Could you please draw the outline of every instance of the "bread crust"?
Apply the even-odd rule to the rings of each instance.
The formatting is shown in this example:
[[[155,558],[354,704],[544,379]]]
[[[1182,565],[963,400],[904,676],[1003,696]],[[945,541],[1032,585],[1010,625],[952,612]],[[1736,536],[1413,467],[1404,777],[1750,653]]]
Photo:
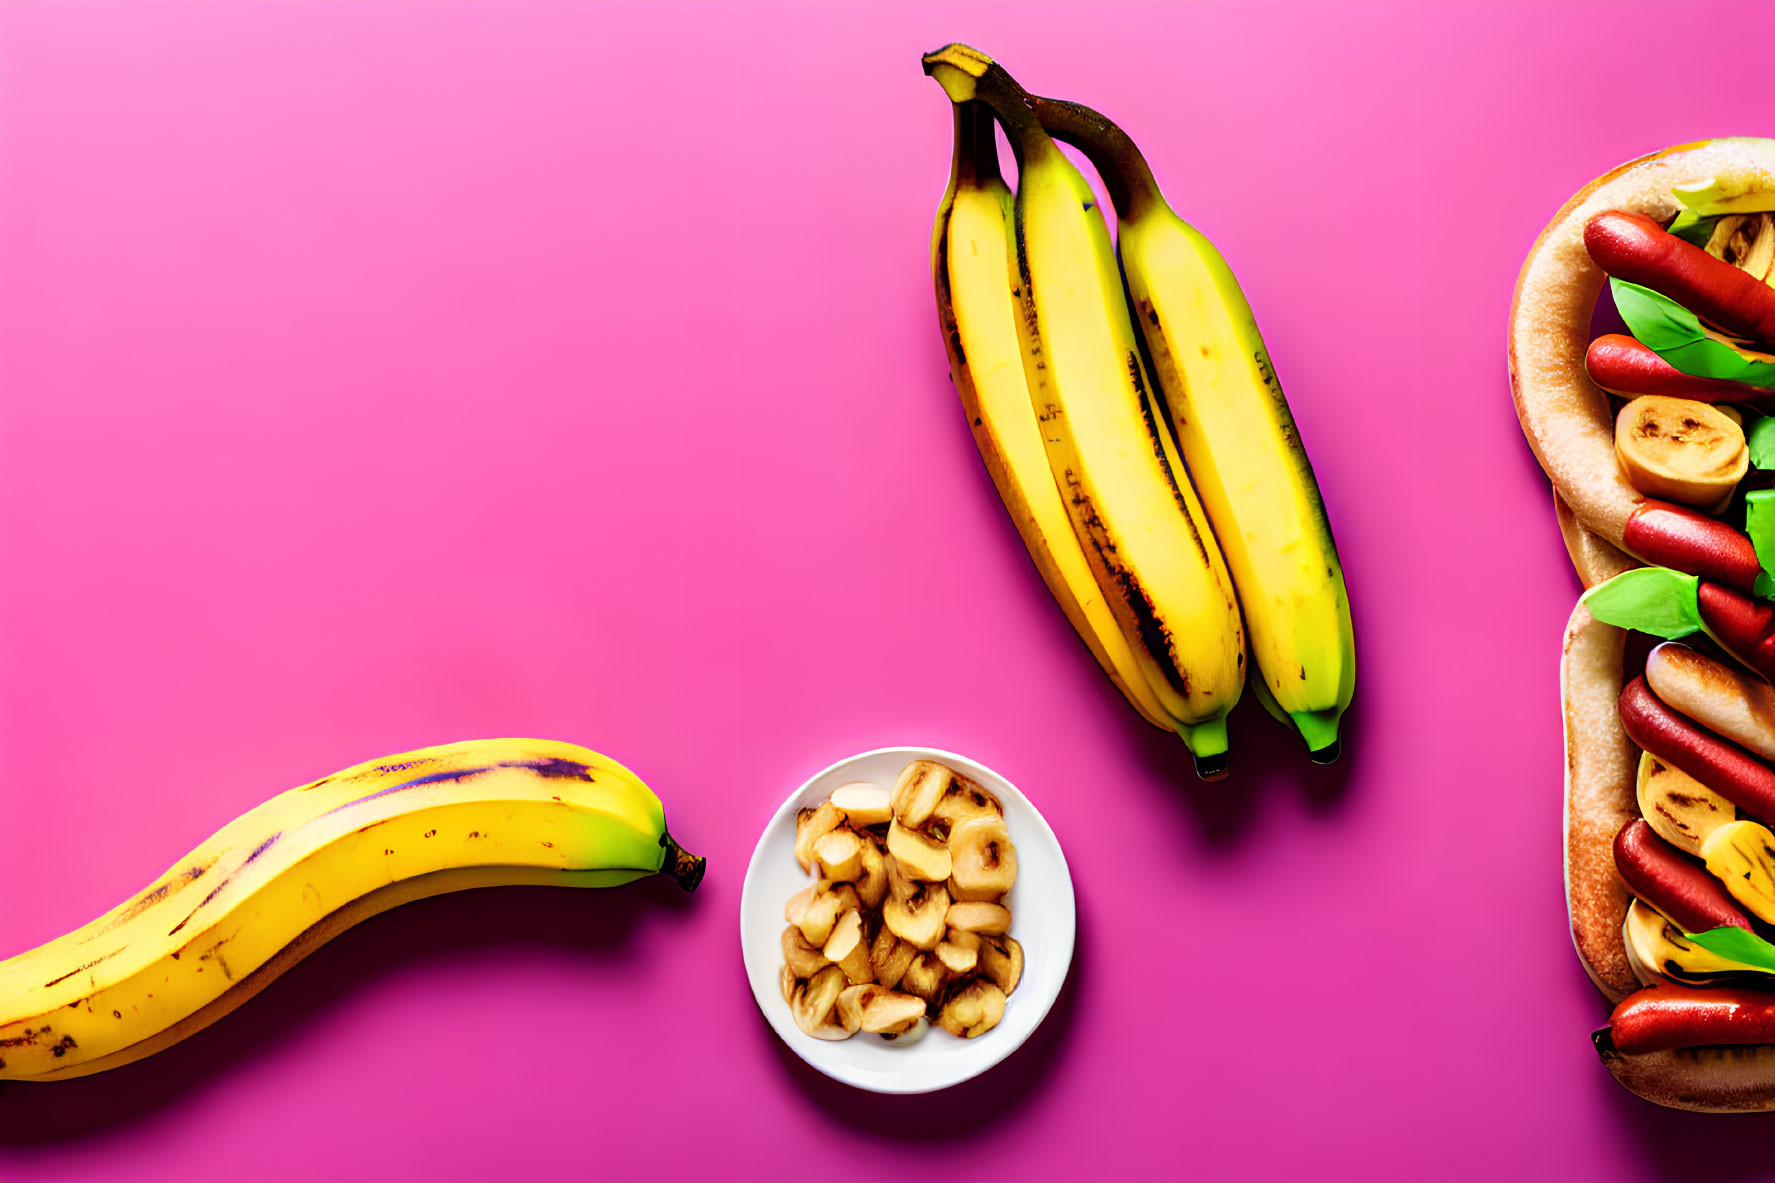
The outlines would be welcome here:
[[[1559,210],[1538,237],[1523,264],[1513,298],[1508,337],[1509,373],[1518,417],[1533,452],[1580,524],[1620,548],[1627,519],[1643,499],[1622,476],[1614,456],[1613,424],[1605,392],[1591,382],[1585,368],[1591,314],[1606,277],[1591,259],[1582,239],[1585,225],[1595,214],[1610,210],[1640,213],[1664,223],[1679,212],[1672,187],[1703,184],[1716,177],[1753,178],[1775,190],[1775,140],[1734,138],[1679,145],[1625,164],[1585,186]]]

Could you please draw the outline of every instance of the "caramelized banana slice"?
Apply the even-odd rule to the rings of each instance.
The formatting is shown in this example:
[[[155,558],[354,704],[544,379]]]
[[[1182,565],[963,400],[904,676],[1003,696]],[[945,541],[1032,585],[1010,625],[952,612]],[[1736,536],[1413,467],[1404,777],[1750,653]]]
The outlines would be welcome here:
[[[1719,826],[1701,843],[1700,854],[1709,872],[1719,879],[1735,900],[1753,915],[1766,923],[1775,922],[1775,833],[1754,821],[1738,820]]]
[[[1630,903],[1623,925],[1623,938],[1629,965],[1642,984],[1649,986],[1665,981],[1684,985],[1741,984],[1767,988],[1775,983],[1769,972],[1716,954],[1690,941],[1678,926],[1642,901],[1635,899]]]
[[[837,920],[845,909],[845,902],[842,896],[836,892],[824,889],[823,884],[803,910],[801,918],[795,922],[808,944],[817,948],[822,947],[830,937]]]
[[[889,827],[887,838],[887,850],[896,860],[902,872],[910,878],[939,883],[949,878],[952,867],[950,850],[945,844],[937,843],[904,826],[896,819]]]
[[[920,760],[908,764],[899,775],[890,795],[894,818],[906,827],[915,829],[925,824],[954,779],[953,771],[938,763]]]
[[[854,908],[843,914],[822,951],[823,957],[841,968],[851,985],[873,982],[873,975],[869,956],[870,948],[864,937],[861,912]]]
[[[793,1004],[794,993],[800,983],[796,976],[787,965],[780,967],[779,980],[780,989],[786,1003]]]
[[[933,810],[933,818],[951,828],[975,817],[1004,815],[1002,805],[995,796],[971,780],[958,776]]]
[[[817,890],[816,885],[810,885],[789,897],[785,905],[785,919],[788,923],[798,925],[803,917]]]
[[[899,984],[899,990],[933,1003],[949,974],[934,952],[918,953],[909,965]]]
[[[893,991],[877,985],[856,985],[845,990],[839,995],[838,1006],[841,1023],[848,1029],[874,1033],[904,1031],[925,1015],[926,1003],[916,996]]]
[[[1624,477],[1641,494],[1712,512],[1722,509],[1748,471],[1749,457],[1745,435],[1739,424],[1708,403],[1660,395],[1642,395],[1626,403],[1616,420],[1615,451]]]
[[[908,943],[923,951],[933,951],[943,936],[951,906],[946,890],[940,885],[921,885],[922,890],[903,900],[890,895],[883,905],[883,918],[886,927]]]
[[[973,972],[978,962],[982,938],[973,933],[949,930],[944,940],[939,943],[936,949],[937,955],[949,972],[956,975],[963,975]]]
[[[1736,806],[1678,768],[1664,764],[1648,752],[1642,752],[1636,777],[1636,796],[1640,814],[1658,835],[1688,854],[1699,855],[1702,842],[1719,826],[1737,819]]]
[[[863,905],[868,908],[878,908],[888,893],[888,882],[885,865],[885,855],[873,836],[865,834],[861,837],[860,868],[855,881],[856,890]]]
[[[1011,994],[1019,983],[1023,969],[1023,951],[1019,942],[1007,936],[984,939],[980,949],[980,969],[983,976],[994,983],[1007,997]]]
[[[870,954],[871,967],[875,978],[884,987],[892,989],[898,986],[907,969],[919,952],[916,947],[900,938],[884,923],[872,944]]]
[[[814,857],[823,878],[841,882],[855,881],[861,871],[863,840],[850,829],[839,827],[821,836],[814,844]]]
[[[975,1038],[998,1024],[1004,1013],[1007,999],[995,984],[974,978],[950,992],[939,1013],[938,1022],[946,1030],[955,1035],[966,1038]]]
[[[952,864],[951,875],[957,887],[967,900],[980,900],[1002,895],[1010,890],[1016,879],[1018,864],[1015,850],[1002,817],[990,814],[964,820],[952,829],[948,844]]]
[[[880,1037],[894,1047],[907,1047],[918,1042],[928,1032],[929,1023],[922,1013],[918,1018],[901,1029],[881,1032]],[[924,1004],[921,1000],[921,1009]]]
[[[834,964],[822,970],[797,990],[791,1002],[792,1015],[798,1028],[812,1037],[826,1039],[847,1039],[851,1034],[833,1022],[837,1000],[845,985],[843,971]]]
[[[945,920],[947,927],[962,931],[987,935],[1001,935],[1008,931],[1010,920],[1009,910],[998,904],[972,901],[951,904]]]
[[[860,828],[885,824],[891,820],[892,810],[889,791],[877,785],[861,782],[855,782],[835,789],[828,800],[842,811],[851,825]]]
[[[831,961],[822,953],[821,948],[808,942],[800,928],[792,924],[783,931],[781,943],[786,968],[798,979],[810,978],[824,968]]]
[[[823,836],[843,823],[844,814],[828,801],[813,809],[802,809],[797,816],[797,827],[794,851],[796,859],[805,872],[813,872],[814,845]]]

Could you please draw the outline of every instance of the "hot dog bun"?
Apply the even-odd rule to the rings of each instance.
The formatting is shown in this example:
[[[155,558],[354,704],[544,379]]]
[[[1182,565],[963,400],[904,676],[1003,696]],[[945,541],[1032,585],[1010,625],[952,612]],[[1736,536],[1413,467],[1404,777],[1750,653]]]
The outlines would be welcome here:
[[[1557,520],[1568,553],[1583,585],[1587,589],[1625,571],[1641,565],[1638,561],[1580,525],[1570,507],[1555,490],[1554,499]]]
[[[1613,1004],[1641,987],[1628,961],[1621,930],[1630,898],[1614,866],[1613,844],[1620,829],[1638,816],[1633,785],[1638,752],[1623,730],[1615,706],[1623,684],[1624,631],[1597,622],[1580,603],[1568,622],[1560,667],[1566,755],[1564,827],[1566,891],[1573,941],[1590,978]],[[1606,1028],[1596,1036],[1600,1056],[1615,1079],[1640,1097],[1666,1107],[1703,1112],[1755,1112],[1775,1110],[1775,1045],[1692,1048],[1625,1054],[1614,1048]]]
[[[1640,986],[1628,962],[1621,931],[1630,898],[1615,869],[1613,845],[1618,832],[1638,815],[1634,785],[1638,754],[1621,727],[1616,704],[1623,684],[1624,630],[1596,621],[1581,603],[1568,621],[1560,667],[1566,757],[1564,835],[1566,895],[1574,945],[1591,979],[1611,1002],[1617,1002]]]
[[[1643,499],[1622,477],[1614,454],[1613,421],[1605,393],[1590,380],[1585,364],[1591,316],[1605,277],[1585,249],[1584,229],[1591,216],[1611,210],[1642,214],[1664,223],[1680,212],[1672,187],[1704,184],[1715,178],[1755,180],[1775,191],[1775,140],[1741,138],[1706,141],[1674,147],[1621,166],[1586,186],[1560,209],[1532,246],[1519,275],[1510,317],[1508,353],[1512,390],[1518,416],[1532,450],[1579,523],[1616,547],[1622,546],[1627,519]]]
[[[1775,1045],[1689,1048],[1627,1054],[1617,1051],[1608,1040],[1606,1030],[1598,1034],[1597,1045],[1603,1061],[1617,1081],[1640,1097],[1666,1107],[1709,1113],[1760,1112],[1775,1110]]]

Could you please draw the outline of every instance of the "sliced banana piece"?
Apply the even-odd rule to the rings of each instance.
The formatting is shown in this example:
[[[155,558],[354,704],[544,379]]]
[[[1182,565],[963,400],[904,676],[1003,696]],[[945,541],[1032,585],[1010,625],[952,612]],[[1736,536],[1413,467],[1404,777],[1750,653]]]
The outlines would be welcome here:
[[[1008,997],[1019,983],[1023,969],[1023,951],[1019,942],[1008,936],[984,939],[980,948],[980,969],[982,976],[991,981]]]
[[[844,822],[844,814],[828,801],[812,809],[802,809],[797,816],[797,827],[794,848],[795,857],[805,872],[813,872],[815,842]]]
[[[955,1035],[966,1038],[974,1038],[996,1026],[1002,1018],[1006,1007],[1006,997],[995,984],[975,978],[949,993],[939,1013],[938,1022],[946,1030]]]
[[[877,1034],[904,1031],[925,1015],[926,1003],[916,996],[891,990],[878,985],[856,985],[842,991],[838,1001],[841,1023],[848,1029]]]
[[[890,794],[886,788],[865,782],[854,782],[835,789],[829,797],[830,803],[841,810],[851,825],[860,828],[885,824],[893,818]]]
[[[1624,476],[1635,489],[1645,495],[1708,511],[1723,508],[1748,470],[1749,456],[1742,427],[1710,404],[1655,394],[1630,399],[1616,418],[1615,451]]]
[[[952,828],[947,846],[951,861],[951,875],[964,900],[981,900],[995,898],[1009,891],[1015,882],[1018,867],[1017,856],[1003,818],[995,814],[986,814],[965,819]]]
[[[835,1019],[837,999],[846,985],[843,971],[833,964],[820,971],[797,989],[791,1002],[791,1008],[796,1027],[814,1038],[841,1040],[851,1035]]]
[[[932,818],[945,824],[952,830],[957,825],[972,818],[986,816],[1003,816],[1002,805],[995,796],[973,781],[958,776],[934,808]]]
[[[931,816],[954,779],[954,773],[943,764],[922,760],[910,763],[901,771],[890,794],[894,817],[904,826],[914,829],[924,825]]]
[[[998,904],[974,901],[953,903],[949,908],[946,917],[946,926],[966,932],[990,935],[1001,935],[1007,932],[1010,924],[1010,915],[1007,909]]]
[[[928,1002],[935,1001],[949,973],[934,952],[921,952],[911,961],[899,983],[899,990],[914,995]]]
[[[861,873],[864,842],[856,833],[847,828],[836,828],[821,836],[814,844],[814,858],[822,876],[833,881],[847,882],[854,881]]]
[[[907,969],[919,953],[917,947],[902,939],[883,923],[871,947],[870,957],[872,972],[878,983],[887,988],[892,989],[898,986]]]
[[[934,951],[949,924],[948,915],[953,911],[945,888],[937,884],[924,884],[919,891],[902,900],[890,893],[883,906],[883,919],[885,926],[900,938],[922,951]]]
[[[1735,805],[1679,769],[1663,763],[1648,752],[1642,752],[1636,776],[1636,797],[1640,814],[1659,836],[1690,855],[1700,855],[1702,843],[1719,827],[1737,818]]]
[[[909,1047],[922,1039],[927,1032],[929,1025],[923,1014],[900,1030],[894,1031],[885,1031],[879,1034],[882,1040],[897,1048]]]
[[[889,891],[885,865],[885,855],[873,835],[864,834],[862,838],[859,870],[855,880],[855,887],[864,906],[868,908],[878,908]]]
[[[853,908],[841,917],[821,952],[825,959],[841,968],[849,984],[865,984],[873,981],[869,944],[865,939],[861,910]]]
[[[887,836],[887,850],[896,860],[902,872],[910,878],[933,882],[942,882],[950,877],[953,862],[948,844],[933,841],[917,831],[905,827],[897,819],[890,825]]]
[[[1696,986],[1742,982],[1767,987],[1775,977],[1767,971],[1720,956],[1690,941],[1678,926],[1641,900],[1634,899],[1629,906],[1623,925],[1623,938],[1629,964],[1642,984],[1650,986],[1665,982]]]
[[[823,953],[821,947],[813,945],[807,941],[802,929],[792,923],[783,931],[781,943],[785,966],[798,979],[810,978],[831,962]]]
[[[1737,820],[1719,826],[1701,843],[1700,854],[1709,872],[1721,881],[1733,898],[1753,915],[1766,923],[1775,923],[1775,832],[1752,820]]]

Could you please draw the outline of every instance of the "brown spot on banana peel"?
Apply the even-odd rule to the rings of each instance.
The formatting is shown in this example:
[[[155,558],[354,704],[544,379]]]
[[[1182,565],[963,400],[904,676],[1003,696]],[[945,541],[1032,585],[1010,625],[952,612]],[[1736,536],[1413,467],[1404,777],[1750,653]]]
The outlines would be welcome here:
[[[1676,768],[1709,787],[1747,813],[1765,822],[1775,817],[1775,772],[1740,748],[1704,730],[1657,699],[1641,675],[1626,685],[1618,701],[1619,715],[1627,737],[1658,760]]]
[[[1729,525],[1682,506],[1648,499],[1633,509],[1624,527],[1623,548],[1649,564],[1667,567],[1747,594],[1752,592],[1761,567],[1749,538]]]

